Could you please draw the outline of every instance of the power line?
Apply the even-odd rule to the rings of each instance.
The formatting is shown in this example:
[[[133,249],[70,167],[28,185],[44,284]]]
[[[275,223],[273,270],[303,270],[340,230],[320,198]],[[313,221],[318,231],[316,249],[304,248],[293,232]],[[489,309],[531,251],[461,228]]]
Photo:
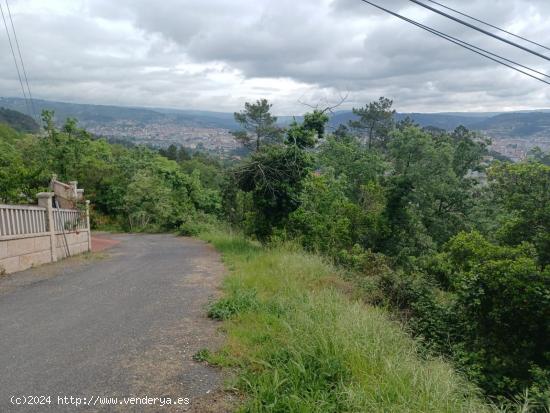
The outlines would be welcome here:
[[[28,94],[33,115],[36,119],[37,116],[31,90],[29,85],[28,78],[26,70],[22,56],[20,47],[15,27],[13,21],[11,12],[8,0],[5,0],[9,18],[10,20],[14,36],[16,46],[21,64],[22,70],[27,88]]]
[[[535,45],[550,51],[550,48],[546,46],[526,38],[487,22],[450,7],[436,1],[432,0],[425,0],[427,1],[454,12],[458,14],[497,30]]]
[[[460,39],[435,29],[403,16],[403,20],[405,20],[410,23],[414,25],[430,32],[440,37],[442,37],[456,44],[460,43],[459,45],[467,48],[472,51],[470,48],[475,49],[481,53],[483,53],[485,57],[489,57],[484,54],[489,55],[501,60],[512,64],[528,70],[550,79],[550,75],[527,66],[515,61],[499,55],[484,49]]]
[[[414,3],[443,16],[459,23],[480,32],[492,37],[537,56],[546,60],[550,61],[550,57],[535,51],[524,46],[490,32],[456,17],[416,0],[408,0]]]
[[[23,94],[28,115],[31,116],[29,105],[27,97],[21,76],[20,70],[18,65],[17,58],[14,51],[12,42],[7,23],[5,17],[2,5],[0,2],[0,10],[6,31],[11,51],[14,61],[19,80]]]
[[[380,10],[381,10],[398,18],[425,30],[457,45],[493,61],[539,81],[546,84],[550,85],[550,82],[533,75],[514,66],[511,64],[516,64],[529,70],[543,75],[549,77],[548,75],[520,64],[468,43],[422,24],[383,7],[371,2],[367,0],[360,0]],[[510,64],[498,59],[502,59],[512,63]],[[491,55],[497,57],[491,57]]]

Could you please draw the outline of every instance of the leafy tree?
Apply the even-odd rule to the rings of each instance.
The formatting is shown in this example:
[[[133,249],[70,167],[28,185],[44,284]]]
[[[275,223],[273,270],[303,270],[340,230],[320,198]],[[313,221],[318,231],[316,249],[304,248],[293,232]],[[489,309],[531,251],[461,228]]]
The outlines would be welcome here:
[[[128,190],[124,198],[125,210],[130,230],[142,230],[153,224],[162,224],[170,215],[174,207],[171,197],[170,190],[160,178],[156,177],[147,171],[138,171],[132,178],[128,186]]]
[[[272,145],[255,152],[251,157],[234,170],[234,180],[242,191],[251,193],[254,210],[251,224],[252,228],[251,232],[261,239],[267,239],[271,234],[274,228],[282,225],[290,213],[298,208],[304,179],[310,172],[313,165],[313,160],[307,149],[313,147],[320,132],[325,130],[319,126],[319,120],[328,120],[319,113],[315,113],[307,119],[316,121],[299,124],[295,121],[288,129],[284,145]]]
[[[500,246],[489,243],[479,232],[457,234],[446,246],[446,256],[449,261],[456,297],[450,312],[453,316],[448,325],[452,326],[454,340],[453,351],[460,363],[466,367],[470,375],[490,393],[512,396],[535,383],[537,390],[544,389],[538,396],[550,401],[549,381],[539,376],[538,371],[550,369],[550,354],[548,350],[550,343],[550,272],[540,270],[537,266],[532,247],[525,243],[515,247]]]
[[[280,135],[280,129],[276,126],[277,118],[270,113],[272,105],[265,98],[252,103],[245,103],[245,109],[241,112],[234,113],[234,118],[240,125],[243,130],[232,132],[236,140],[248,147],[255,148],[256,151],[259,151],[263,143],[271,143],[276,142]]]
[[[470,131],[461,125],[453,131],[450,135],[454,148],[455,147],[453,159],[453,168],[457,176],[464,177],[470,172],[479,171],[481,162],[483,158],[487,153],[487,146],[491,143],[487,140],[481,137],[476,133]]]
[[[367,231],[365,227],[367,220],[366,214],[359,206],[348,199],[343,190],[348,186],[343,181],[346,177],[335,178],[330,173],[319,176],[313,174],[306,178],[298,209],[291,213],[287,227],[289,233],[294,235],[308,250],[320,252],[336,257],[342,250],[348,250],[356,244],[364,243],[362,237]]]
[[[408,256],[419,256],[430,252],[468,224],[468,219],[473,202],[473,189],[476,181],[464,179],[465,169],[477,167],[475,161],[469,161],[468,168],[454,161],[460,152],[454,140],[438,138],[416,127],[410,127],[394,131],[392,141],[388,148],[388,154],[393,166],[393,171],[386,179],[388,205],[384,214],[389,225],[388,236],[384,242],[386,252],[404,258]]]
[[[535,161],[542,163],[547,166],[550,166],[550,152],[545,153],[540,147],[534,147],[529,153],[529,158]]]
[[[362,134],[366,135],[367,146],[370,150],[374,146],[385,147],[388,141],[390,133],[395,125],[394,120],[395,110],[392,109],[393,101],[387,98],[380,97],[378,101],[372,102],[362,108],[353,108],[353,114],[360,118],[354,121],[349,121],[349,126],[353,129],[357,130]]]
[[[41,114],[41,118],[43,123],[44,130],[45,130],[50,138],[54,138],[58,132],[55,126],[54,115],[54,111],[48,110],[43,110]]]
[[[545,268],[550,262],[550,167],[537,162],[522,162],[524,163],[511,164],[497,163],[489,169],[488,176],[495,202],[499,204],[507,214],[502,217],[502,226],[499,235],[502,240],[511,245],[515,245],[525,241],[530,241],[536,246],[540,265]]]
[[[330,120],[326,112],[327,111],[315,110],[311,113],[307,113],[304,115],[303,126],[304,129],[313,131],[317,133],[316,139],[320,140],[324,139],[326,123]],[[308,146],[313,146],[312,144]]]
[[[21,155],[16,146],[17,140],[22,137],[8,125],[0,124],[0,202],[5,203],[9,203],[13,202],[17,203],[21,201],[22,186],[24,177],[26,173]]]
[[[356,201],[358,200],[361,195],[360,187],[371,181],[376,181],[383,173],[387,166],[379,154],[366,148],[354,137],[350,135],[338,136],[329,136],[319,149],[318,160],[318,165],[320,169],[324,169],[331,168],[337,176],[343,175],[347,178],[341,182],[348,186],[345,188],[347,196]]]
[[[159,154],[160,154],[168,159],[176,161],[178,160],[178,148],[176,145],[172,144],[165,149],[163,148],[159,149]]]
[[[259,239],[266,239],[271,235],[273,228],[282,225],[289,214],[299,206],[303,180],[310,172],[312,164],[311,157],[296,145],[288,146],[272,146],[255,153],[246,161],[235,170],[235,179],[239,188],[243,191],[251,193],[254,207],[250,232],[254,233]]]

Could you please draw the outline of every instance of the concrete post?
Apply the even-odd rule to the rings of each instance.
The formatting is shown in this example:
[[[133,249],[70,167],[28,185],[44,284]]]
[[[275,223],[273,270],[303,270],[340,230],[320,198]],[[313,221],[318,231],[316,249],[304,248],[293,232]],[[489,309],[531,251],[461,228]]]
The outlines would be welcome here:
[[[38,206],[46,208],[47,229],[50,235],[51,262],[57,262],[57,257],[56,246],[57,246],[53,213],[53,208],[52,201],[54,194],[53,192],[42,192],[37,194],[38,202]]]
[[[91,235],[90,216],[90,200],[85,200],[86,206],[86,222],[88,233],[88,251],[92,251],[92,239]]]
[[[72,192],[71,197],[76,201],[78,197],[77,187],[78,185],[78,181],[69,181],[69,185],[72,189]]]

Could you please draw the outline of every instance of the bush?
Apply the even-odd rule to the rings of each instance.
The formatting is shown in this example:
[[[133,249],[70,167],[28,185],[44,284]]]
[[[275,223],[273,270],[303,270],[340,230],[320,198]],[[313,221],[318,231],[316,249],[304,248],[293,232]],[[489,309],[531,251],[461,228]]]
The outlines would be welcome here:
[[[490,395],[513,397],[532,387],[532,396],[542,400],[549,397],[547,384],[547,373],[550,366],[550,324],[550,271],[540,271],[535,250],[528,242],[515,247],[502,246],[491,243],[477,232],[466,233],[462,232],[445,245],[445,252],[436,256],[427,267],[435,278],[446,280],[450,292],[445,303],[438,302],[435,294],[426,292],[417,296],[403,293],[411,288],[398,286],[399,291],[409,299],[413,317],[411,325],[416,332],[432,340],[436,346],[451,355],[468,374],[475,381]]]
[[[180,235],[187,236],[197,236],[201,234],[209,231],[213,229],[218,228],[221,224],[215,216],[198,211],[194,211],[191,213],[185,214],[185,216],[180,218],[183,222],[179,225],[178,230]]]

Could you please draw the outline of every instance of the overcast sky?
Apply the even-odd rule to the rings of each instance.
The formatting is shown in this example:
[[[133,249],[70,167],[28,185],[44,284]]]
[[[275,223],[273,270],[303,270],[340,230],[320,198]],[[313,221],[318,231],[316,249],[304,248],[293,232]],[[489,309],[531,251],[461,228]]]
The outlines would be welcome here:
[[[278,114],[292,114],[305,111],[302,102],[325,105],[339,100],[340,95],[349,94],[346,107],[360,106],[380,96],[392,97],[398,110],[424,112],[533,109],[550,107],[550,87],[509,70],[397,19],[378,11],[358,0],[9,0],[34,97],[72,102],[232,111],[240,109],[244,102],[264,97],[272,101]],[[550,0],[438,0],[544,44],[550,46]],[[372,0],[387,7],[454,35],[537,68],[550,72],[550,62],[542,60],[449,21],[405,0]],[[22,96],[4,27],[0,27],[0,96]]]

